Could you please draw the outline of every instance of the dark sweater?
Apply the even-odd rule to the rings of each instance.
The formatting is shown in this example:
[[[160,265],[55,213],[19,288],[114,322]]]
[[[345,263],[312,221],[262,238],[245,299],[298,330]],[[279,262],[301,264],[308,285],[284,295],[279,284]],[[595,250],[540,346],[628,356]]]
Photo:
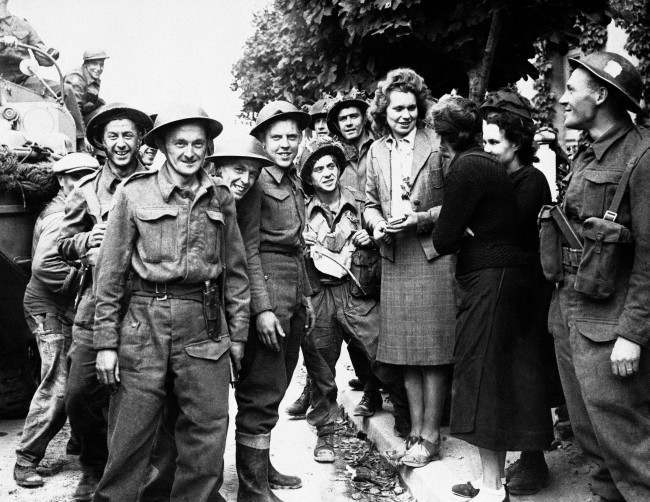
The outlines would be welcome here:
[[[518,211],[517,227],[518,227],[517,235],[519,243],[526,253],[537,257],[539,253],[539,235],[537,225],[537,218],[542,206],[551,203],[551,192],[545,176],[541,171],[532,166],[525,166],[509,176],[514,185],[516,199]]]
[[[476,148],[457,155],[450,165],[441,212],[432,237],[435,248],[441,255],[458,252],[457,273],[459,275],[479,269],[521,266],[526,262],[525,256],[517,241],[517,207],[513,184],[507,175],[505,167],[480,149]],[[469,228],[475,233],[473,237],[465,235],[465,228]]]

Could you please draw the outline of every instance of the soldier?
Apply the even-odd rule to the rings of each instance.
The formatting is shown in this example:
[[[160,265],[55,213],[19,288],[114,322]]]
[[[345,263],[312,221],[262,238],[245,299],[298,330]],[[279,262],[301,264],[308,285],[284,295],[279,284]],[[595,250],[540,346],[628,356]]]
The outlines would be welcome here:
[[[257,264],[249,262],[249,273],[253,282],[251,289],[251,313],[256,332],[252,333],[247,344],[238,386],[235,393],[238,405],[236,420],[236,458],[239,481],[238,502],[275,500],[270,488],[296,488],[302,486],[299,477],[281,475],[270,465],[269,454],[271,432],[278,419],[278,407],[285,393],[297,362],[301,336],[313,325],[313,313],[309,297],[312,293],[307,276],[304,262],[302,233],[304,229],[304,196],[293,166],[304,128],[309,125],[309,116],[288,102],[276,101],[264,105],[250,134],[260,140],[274,164],[263,168],[258,181],[248,194],[250,198],[245,213],[239,215],[241,226],[253,225],[259,229],[261,270],[256,270]]]
[[[81,450],[80,457],[83,475],[74,495],[74,500],[90,500],[105,465],[107,456],[106,437],[106,420],[103,413],[108,403],[108,391],[100,385],[95,373],[95,351],[92,344],[92,331],[95,307],[95,297],[93,291],[94,270],[100,245],[104,237],[108,214],[112,207],[115,190],[121,181],[135,172],[144,169],[137,156],[142,137],[152,126],[151,121],[145,113],[120,103],[113,103],[101,107],[89,119],[86,137],[92,146],[105,152],[107,159],[103,168],[82,179],[67,199],[65,212],[58,240],[58,252],[67,261],[82,260],[82,276],[76,302],[77,307],[72,332],[71,364],[66,395],[66,408],[72,428],[79,437]]]
[[[314,132],[314,136],[321,137],[330,135],[330,131],[326,119],[329,99],[323,98],[315,102],[309,109],[310,123],[309,127]]]
[[[70,347],[74,297],[78,283],[78,268],[68,264],[57,254],[56,243],[65,209],[65,199],[78,179],[96,170],[100,166],[92,156],[82,153],[72,153],[53,163],[52,170],[57,178],[60,188],[58,193],[39,215],[34,230],[34,246],[32,264],[32,275],[25,291],[24,304],[26,320],[38,344],[41,361],[41,382],[33,397],[17,450],[17,459],[14,469],[14,479],[18,485],[30,488],[42,486],[44,481],[35,469],[44,456],[47,446],[66,421],[64,402],[65,390],[68,373],[67,353]]]
[[[149,169],[153,164],[158,150],[149,146],[145,144],[140,147],[139,152],[139,158],[141,163]]]
[[[0,56],[2,60],[0,75],[7,80],[20,85],[25,85],[30,77],[22,73],[19,68],[20,62],[29,56],[29,52],[24,48],[16,47],[17,42],[37,47],[47,53],[54,59],[58,59],[59,53],[56,49],[47,47],[27,20],[16,16],[10,13],[7,8],[8,0],[0,0]],[[43,66],[52,66],[52,61],[35,52],[34,56],[39,64]]]
[[[648,321],[650,314],[650,161],[648,133],[633,125],[627,110],[639,113],[642,82],[637,69],[623,56],[607,52],[595,52],[581,59],[569,58],[572,72],[560,101],[565,109],[565,126],[588,133],[590,144],[580,148],[573,161],[563,206],[569,226],[578,237],[578,243],[570,245],[571,232],[566,226],[562,232],[563,246],[559,257],[563,265],[563,276],[554,293],[549,315],[549,323],[555,338],[556,355],[573,430],[584,452],[598,467],[592,474],[591,487],[599,500],[637,502],[650,500],[650,362]],[[589,257],[601,254],[587,247],[594,234],[593,225],[604,226],[617,223],[624,226],[632,233],[628,242],[602,243],[604,253],[609,245],[619,247],[621,255],[608,267],[599,266],[595,271],[600,280],[611,278],[612,289],[608,295],[596,293],[587,288],[589,277],[584,275]],[[619,183],[626,192],[618,208],[610,209]],[[549,248],[542,234],[542,251]]]
[[[228,420],[228,384],[230,380],[230,356],[236,368],[240,363],[248,331],[249,291],[243,242],[236,221],[234,200],[225,185],[214,183],[203,169],[209,142],[221,132],[223,126],[198,107],[176,106],[160,113],[151,132],[145,138],[147,144],[159,148],[167,159],[160,170],[134,174],[118,192],[101,251],[97,285],[97,304],[94,329],[94,346],[97,351],[97,371],[101,382],[115,389],[109,412],[109,459],[95,496],[94,501],[135,501],[149,461],[156,429],[166,397],[171,397],[179,412],[176,422],[175,438],[178,454],[170,500],[206,501],[223,499],[218,493],[223,478],[223,460]],[[129,303],[126,314],[121,321],[122,303]],[[126,287],[127,275],[133,275],[130,291]]]
[[[101,78],[104,68],[105,60],[109,58],[106,52],[101,49],[89,49],[84,52],[83,57],[83,63],[81,67],[73,70],[66,74],[64,80],[64,84],[72,89],[84,120],[86,124],[91,113],[104,104],[104,100],[99,97],[99,93],[101,84]]]
[[[315,330],[302,341],[303,354],[311,380],[311,409],[307,415],[307,422],[317,427],[317,439],[313,458],[318,462],[334,462],[333,437],[335,421],[338,416],[337,391],[335,371],[343,338],[353,339],[362,347],[365,361],[375,356],[380,324],[377,301],[367,296],[358,277],[352,276],[353,256],[359,249],[375,247],[367,231],[361,227],[365,194],[339,184],[340,169],[347,164],[342,144],[327,138],[317,138],[306,144],[300,159],[300,174],[305,192],[310,195],[306,209],[307,229],[304,235],[318,276],[318,291],[312,299],[315,312]]]
[[[331,105],[327,115],[327,123],[333,137],[340,139],[345,145],[349,145],[351,153],[341,178],[341,186],[348,186],[362,192],[365,190],[367,155],[370,146],[375,139],[369,128],[366,114],[369,104],[356,89],[352,89],[350,92],[335,100]]]
[[[229,188],[235,200],[239,226],[243,241],[247,259],[250,288],[265,288],[265,281],[262,271],[259,250],[259,220],[255,226],[250,219],[242,221],[241,215],[246,213],[250,205],[248,194],[256,182],[263,167],[273,165],[259,141],[249,135],[243,136],[238,135],[233,137],[225,138],[220,137],[216,142],[214,153],[206,158],[206,163],[211,161],[218,181]],[[151,460],[153,468],[140,497],[143,502],[158,500],[168,500],[174,476],[176,453],[174,430],[178,409],[173,403],[168,403],[163,423],[156,440]]]

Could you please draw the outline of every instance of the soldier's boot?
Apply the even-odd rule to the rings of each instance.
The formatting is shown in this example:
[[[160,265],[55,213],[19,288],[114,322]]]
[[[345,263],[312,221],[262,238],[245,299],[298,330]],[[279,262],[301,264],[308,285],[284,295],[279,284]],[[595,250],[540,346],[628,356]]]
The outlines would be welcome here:
[[[268,479],[270,488],[275,489],[297,489],[302,487],[302,483],[300,478],[296,476],[286,475],[279,472],[274,468],[269,457],[268,468]]]
[[[296,417],[304,417],[310,405],[311,387],[311,381],[308,376],[305,385],[300,396],[292,404],[287,407],[286,412],[290,415]]]
[[[237,433],[236,444],[236,465],[239,481],[239,487],[237,497],[237,502],[283,502],[271,490],[268,479],[269,469],[269,456],[270,434],[254,436]]]
[[[82,471],[82,477],[75,491],[72,496],[72,501],[77,502],[88,502],[92,500],[96,489],[102,475],[95,469],[84,467]]]

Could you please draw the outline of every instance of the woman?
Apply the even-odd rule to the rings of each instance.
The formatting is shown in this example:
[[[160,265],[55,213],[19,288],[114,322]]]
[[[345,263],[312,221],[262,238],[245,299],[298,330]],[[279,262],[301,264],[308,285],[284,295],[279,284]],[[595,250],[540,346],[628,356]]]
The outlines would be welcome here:
[[[545,430],[551,438],[552,424],[549,408],[560,405],[562,401],[552,339],[548,332],[547,321],[552,288],[552,284],[545,280],[540,266],[537,216],[542,206],[551,202],[551,194],[548,183],[543,173],[534,167],[536,147],[533,140],[535,131],[530,104],[515,92],[507,89],[490,94],[481,107],[483,118],[483,146],[485,151],[495,156],[504,166],[514,186],[518,212],[517,233],[520,245],[528,256],[527,271],[529,275],[529,311],[526,340],[530,349],[521,353],[521,366],[528,370],[521,374],[522,382],[530,391],[526,412],[527,420],[533,430]],[[547,484],[549,475],[542,448],[534,450],[524,449],[519,460],[507,472],[509,492],[514,495],[531,495],[538,492]]]
[[[501,502],[507,499],[502,482],[506,450],[541,449],[549,439],[546,430],[532,429],[526,413],[529,403],[529,388],[519,380],[527,368],[523,368],[520,359],[527,345],[525,328],[527,279],[525,254],[520,248],[517,236],[517,206],[514,188],[504,166],[480,148],[481,119],[476,103],[458,96],[444,96],[433,111],[434,125],[451,159],[443,204],[432,238],[435,247],[439,253],[457,252],[457,277],[460,294],[456,336],[454,380],[452,386],[451,434],[479,448],[483,475],[477,491],[471,484],[454,486],[454,492],[460,494],[462,488],[473,489],[468,494],[477,502]]]
[[[378,85],[370,112],[376,131],[383,136],[371,145],[368,156],[365,218],[374,239],[380,244],[382,259],[381,298],[381,324],[376,361],[403,367],[411,419],[411,430],[406,440],[406,453],[402,458],[402,464],[418,468],[440,457],[440,422],[448,386],[449,366],[452,360],[455,328],[454,256],[438,256],[432,245],[430,235],[442,200],[445,178],[438,135],[422,126],[431,100],[429,91],[421,77],[411,69],[391,70]]]

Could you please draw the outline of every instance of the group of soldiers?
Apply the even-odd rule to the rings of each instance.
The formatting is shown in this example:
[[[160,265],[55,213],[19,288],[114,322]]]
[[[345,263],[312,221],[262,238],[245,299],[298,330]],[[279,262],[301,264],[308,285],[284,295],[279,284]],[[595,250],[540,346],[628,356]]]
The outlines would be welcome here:
[[[270,101],[260,111],[249,135],[220,136],[223,126],[197,105],[163,106],[155,117],[123,103],[104,104],[97,94],[106,53],[96,50],[85,55],[83,67],[65,77],[81,116],[82,140],[102,155],[103,164],[87,152],[70,153],[52,165],[61,190],[42,212],[35,227],[33,268],[24,303],[27,321],[37,340],[42,360],[42,381],[32,401],[17,453],[14,478],[21,487],[43,486],[37,468],[50,441],[69,417],[72,432],[67,451],[78,453],[83,473],[72,499],[101,501],[220,500],[228,416],[229,383],[235,387],[238,502],[280,500],[270,489],[301,487],[301,478],[277,472],[270,459],[271,434],[302,349],[310,381],[289,413],[306,416],[317,432],[313,458],[320,462],[334,462],[334,423],[337,417],[335,366],[345,339],[364,395],[354,413],[368,417],[382,406],[380,386],[391,393],[398,433],[405,435],[409,428],[401,374],[374,362],[381,310],[377,300],[377,235],[370,235],[364,217],[366,174],[373,137],[369,125],[369,102],[355,91],[315,103],[307,113],[286,101]],[[564,274],[557,284],[550,318],[564,391],[575,435],[587,455],[597,466],[592,487],[602,501],[642,501],[650,494],[648,389],[649,191],[646,133],[632,124],[627,111],[639,111],[640,77],[631,64],[604,52],[576,62],[563,99],[567,126],[586,131],[593,141],[577,153],[563,206],[570,225],[580,235],[583,221],[611,200],[622,175],[629,176],[629,188],[618,213],[633,235],[633,255],[616,274],[615,291],[606,302],[585,297],[572,288],[580,260],[572,246],[563,245],[559,262]],[[37,35],[17,18],[0,15],[0,27],[11,26],[1,41],[8,48],[23,30],[37,46]],[[150,168],[157,154],[163,162],[157,169]],[[639,161],[625,174],[630,158]]]

